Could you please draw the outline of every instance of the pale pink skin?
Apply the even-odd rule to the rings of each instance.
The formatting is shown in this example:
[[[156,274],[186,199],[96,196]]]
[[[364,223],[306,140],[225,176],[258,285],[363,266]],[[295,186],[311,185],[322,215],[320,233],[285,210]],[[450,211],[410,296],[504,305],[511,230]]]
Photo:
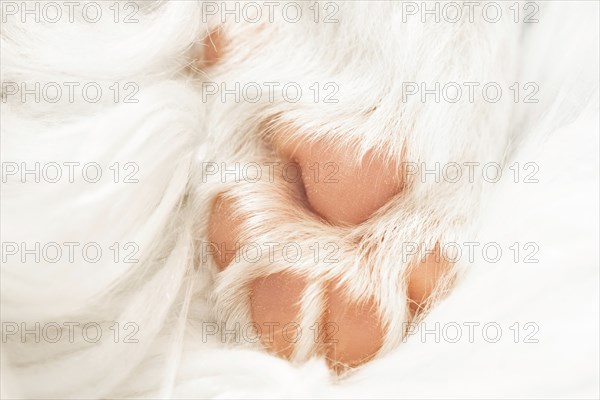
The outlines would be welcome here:
[[[370,154],[362,165],[356,165],[356,157],[349,156],[350,151],[337,150],[320,143],[305,144],[285,141],[284,148],[278,148],[278,153],[299,164],[301,169],[308,207],[331,224],[349,226],[363,223],[376,211],[402,190],[401,174],[389,170],[390,166],[374,154]],[[333,281],[328,287],[325,311],[322,322],[333,322],[338,329],[335,338],[338,343],[322,344],[320,351],[329,360],[331,367],[337,370],[339,366],[355,367],[372,358],[382,346],[384,331],[378,318],[372,310],[376,306],[372,300],[359,305],[351,305],[340,288],[335,288]],[[282,326],[299,320],[299,299],[307,283],[303,278],[284,273],[277,273],[255,280],[252,284],[250,300],[253,321],[261,326],[266,322],[277,322]],[[433,255],[412,268],[408,284],[408,298],[413,312],[418,311],[433,290],[441,274],[448,269],[448,265]],[[209,226],[210,240],[218,247],[233,248],[237,238],[240,221],[233,218],[229,202],[218,198],[215,204]],[[277,333],[272,341],[263,343],[270,351],[289,359],[294,346]],[[335,183],[327,183],[322,179],[315,180],[314,166],[336,163],[339,167]],[[219,268],[224,269],[231,261],[233,254],[215,258]],[[385,179],[378,179],[382,176],[390,177]]]
[[[289,131],[275,136],[271,144],[281,158],[298,163],[302,172],[302,182],[306,196],[307,207],[331,224],[349,226],[362,223],[403,189],[402,173],[394,166],[402,163],[389,163],[377,154],[370,151],[359,166],[353,149],[338,149],[321,142],[310,143],[301,139],[290,141]],[[354,306],[344,297],[342,289],[336,287],[335,282],[331,282],[327,291],[325,311],[321,322],[334,322],[338,329],[335,336],[337,343],[321,343],[320,353],[327,358],[331,367],[338,371],[346,366],[355,367],[371,359],[381,347],[385,333],[380,320],[372,310],[376,306],[373,300]],[[281,326],[299,319],[299,299],[307,283],[304,279],[287,273],[276,273],[253,281],[249,301],[254,322],[261,325],[265,322],[279,322]],[[414,266],[408,280],[408,300],[413,313],[418,312],[434,289],[441,275],[449,269],[449,265],[433,254],[426,259]],[[233,248],[238,236],[240,221],[233,218],[229,202],[219,197],[215,202],[209,224],[209,240],[218,247]],[[205,43],[210,50],[204,52],[204,66],[210,66],[218,62],[223,54],[221,47],[225,43],[222,35],[213,33]],[[290,358],[294,345],[276,332],[272,340],[263,343],[268,350],[285,358]],[[222,271],[229,265],[234,255],[226,254],[222,257],[215,257],[216,264]],[[331,173],[327,166],[336,165],[335,183],[325,181],[324,177]],[[319,170],[319,174],[315,175],[315,164]]]

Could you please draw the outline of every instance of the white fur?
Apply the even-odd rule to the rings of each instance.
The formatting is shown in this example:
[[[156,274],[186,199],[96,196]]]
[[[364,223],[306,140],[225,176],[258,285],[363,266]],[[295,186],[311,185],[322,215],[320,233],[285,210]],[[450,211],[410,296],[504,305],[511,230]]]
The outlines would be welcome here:
[[[598,13],[598,3],[541,3],[540,23],[525,27],[505,20],[498,25],[401,23],[398,3],[341,3],[338,24],[291,23],[227,24],[222,28],[231,45],[216,69],[190,70],[194,50],[216,23],[201,24],[199,4],[177,1],[162,4],[144,3],[139,24],[2,24],[2,81],[62,81],[139,82],[139,104],[35,103],[10,99],[2,105],[2,161],[97,161],[105,167],[116,161],[139,164],[138,184],[20,184],[15,178],[2,185],[2,242],[63,241],[138,242],[138,264],[113,263],[109,258],[98,264],[45,264],[10,262],[2,264],[2,322],[97,321],[107,329],[113,321],[137,322],[139,343],[87,342],[21,343],[17,336],[2,344],[2,397],[48,398],[155,397],[598,397]],[[496,161],[508,166],[517,161],[539,164],[539,184],[515,184],[509,175],[494,185],[479,181],[473,186],[413,182],[412,192],[384,207],[371,224],[351,229],[331,228],[288,206],[294,200],[285,188],[265,182],[251,184],[222,183],[202,175],[202,162],[266,161],[274,157],[265,142],[273,132],[259,130],[266,119],[312,141],[323,136],[339,147],[353,142],[397,157],[406,145],[407,159],[429,162]],[[229,327],[249,321],[244,286],[254,276],[291,268],[318,281],[304,297],[305,329],[317,315],[324,279],[338,276],[349,286],[348,296],[361,300],[368,293],[375,295],[390,333],[380,357],[342,378],[334,377],[322,360],[311,358],[311,341],[301,342],[293,364],[265,353],[259,346],[205,335],[206,323],[226,322]],[[433,243],[437,240],[511,243],[535,241],[539,246],[539,264],[514,263],[509,256],[492,265],[481,259],[456,265],[460,275],[453,291],[427,314],[420,326],[431,328],[436,323],[497,322],[506,334],[497,344],[421,340],[418,331],[402,339],[407,320],[403,290],[406,267],[397,261],[403,240]],[[211,201],[224,189],[239,202],[239,213],[252,216],[242,233],[256,241],[298,242],[307,247],[318,240],[340,242],[340,263],[316,268],[308,256],[299,264],[238,262],[217,276],[210,260],[203,264],[201,255]],[[536,82],[540,85],[540,104],[485,103],[459,104],[401,101],[401,83],[407,81],[471,81]],[[202,82],[299,81],[306,89],[312,82],[338,82],[338,104],[314,103],[309,96],[293,104],[278,98],[272,103],[202,101]],[[513,343],[508,328],[515,322],[536,322],[538,343]],[[366,257],[374,267],[365,272],[358,262]],[[358,238],[367,238],[361,250],[350,245]]]

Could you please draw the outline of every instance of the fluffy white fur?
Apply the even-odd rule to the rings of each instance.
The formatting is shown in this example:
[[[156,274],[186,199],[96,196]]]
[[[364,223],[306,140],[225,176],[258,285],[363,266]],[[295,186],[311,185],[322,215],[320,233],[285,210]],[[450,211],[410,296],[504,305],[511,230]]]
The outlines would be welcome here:
[[[96,321],[108,328],[114,321],[138,323],[137,344],[107,341],[94,345],[79,339],[72,343],[22,343],[17,335],[2,344],[2,397],[48,398],[167,397],[575,397],[599,397],[598,178],[598,3],[540,3],[540,23],[527,26],[503,19],[501,23],[402,23],[399,3],[340,3],[340,24],[297,23],[227,24],[221,27],[228,41],[226,53],[216,68],[192,67],[198,46],[219,21],[202,22],[197,2],[143,2],[138,24],[65,24],[5,23],[1,32],[3,82],[96,81],[107,87],[116,82],[139,82],[138,104],[114,104],[108,96],[99,103],[23,103],[11,96],[2,106],[2,161],[97,161],[106,167],[115,161],[138,163],[138,184],[97,183],[21,184],[15,176],[2,186],[2,242],[101,242],[137,242],[140,248],[137,264],[114,263],[109,257],[96,264],[2,263],[2,322]],[[327,138],[334,147],[358,143],[363,151],[374,147],[391,158],[405,151],[408,160],[430,162],[496,161],[508,166],[517,161],[539,164],[539,184],[515,184],[509,174],[493,185],[480,181],[472,186],[414,181],[411,192],[386,206],[371,223],[349,230],[327,227],[290,208],[286,189],[272,184],[224,184],[202,174],[202,162],[267,161],[274,157],[264,140],[281,130],[310,139]],[[223,342],[218,336],[203,337],[206,322],[243,323],[249,320],[244,285],[253,277],[290,268],[315,280],[303,301],[305,330],[320,310],[323,281],[336,276],[348,285],[348,296],[358,300],[375,295],[390,333],[379,358],[338,379],[321,360],[311,357],[311,340],[300,343],[293,364],[265,353],[257,344]],[[505,330],[515,322],[536,322],[538,343],[515,343],[506,336],[497,343],[420,340],[419,331],[404,337],[406,314],[403,288],[407,265],[398,262],[402,241],[434,243],[438,240],[510,243],[538,242],[540,264],[522,264],[504,256],[498,264],[459,262],[456,288],[427,314],[421,325],[431,329],[437,323],[496,322]],[[306,247],[318,240],[340,242],[340,264],[315,267],[310,250],[301,264],[237,262],[217,277],[212,261],[201,258],[211,200],[225,189],[236,200],[241,214],[252,216],[244,226],[243,235],[255,241],[297,242]],[[540,104],[512,103],[508,95],[499,103],[453,104],[402,100],[402,81],[473,81],[538,82]],[[293,104],[277,97],[273,103],[202,101],[202,82],[300,82],[304,89],[314,82],[338,82],[338,104],[313,103],[311,96]],[[371,269],[358,268],[366,258]]]

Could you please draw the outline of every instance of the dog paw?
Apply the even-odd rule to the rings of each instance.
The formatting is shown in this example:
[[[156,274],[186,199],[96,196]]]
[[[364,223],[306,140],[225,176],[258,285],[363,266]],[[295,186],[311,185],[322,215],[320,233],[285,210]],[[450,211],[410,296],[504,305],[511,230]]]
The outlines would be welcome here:
[[[255,164],[269,167],[269,173],[261,173],[261,179],[232,185],[215,199],[209,224],[208,235],[218,273],[215,295],[218,318],[229,324],[247,321],[265,348],[282,357],[295,361],[303,361],[315,355],[324,356],[332,368],[338,371],[356,367],[395,346],[404,333],[405,323],[426,305],[442,276],[450,270],[450,264],[439,257],[439,248],[436,244],[428,255],[398,261],[390,266],[388,245],[401,241],[403,232],[389,214],[402,215],[394,210],[404,205],[406,184],[402,171],[402,160],[387,160],[375,150],[360,152],[357,147],[342,147],[325,140],[311,140],[284,133],[272,137],[270,144],[276,161]]]
[[[260,342],[268,351],[295,362],[301,362],[315,356],[325,357],[331,367],[338,372],[355,367],[396,347],[404,336],[407,323],[427,307],[446,280],[451,264],[440,257],[438,244],[449,218],[447,208],[431,208],[431,193],[413,190],[404,170],[404,151],[398,152],[398,142],[386,149],[380,144],[366,149],[360,139],[338,143],[329,135],[304,135],[275,110],[276,117],[215,137],[215,148],[236,136],[240,145],[253,144],[233,151],[246,156],[247,160],[217,166],[221,171],[243,169],[248,173],[240,182],[218,182],[219,193],[215,196],[206,234],[208,241],[207,251],[217,272],[213,298],[217,320],[223,325],[222,331],[233,332],[249,343]],[[216,29],[200,43],[203,60],[199,67],[216,68],[226,52],[226,38]],[[423,247],[404,255],[404,242],[421,243]],[[241,112],[238,107],[227,108],[220,104],[219,112]],[[230,153],[224,160],[237,157]]]

